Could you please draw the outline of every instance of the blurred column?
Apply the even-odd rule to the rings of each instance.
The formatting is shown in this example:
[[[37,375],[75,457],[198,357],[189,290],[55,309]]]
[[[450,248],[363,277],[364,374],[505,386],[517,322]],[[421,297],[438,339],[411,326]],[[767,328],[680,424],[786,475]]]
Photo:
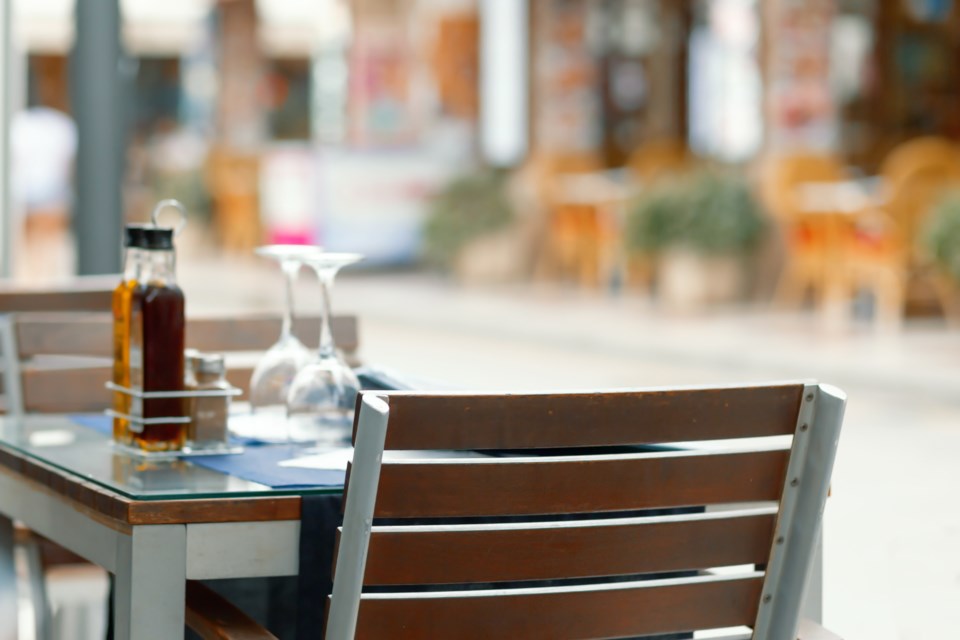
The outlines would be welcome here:
[[[71,100],[78,133],[75,179],[76,198],[73,221],[77,244],[77,265],[79,274],[113,273],[120,270],[120,235],[122,222],[122,182],[126,137],[126,122],[122,104],[122,92],[119,0],[80,0],[75,5],[76,36],[71,62]]]
[[[767,124],[765,143],[767,151],[778,152],[791,149],[833,150],[838,142],[838,116],[830,85],[830,42],[836,7],[836,0],[766,0],[760,3],[763,18],[764,58],[764,77]]]
[[[219,83],[216,112],[216,142],[210,158],[210,180],[213,202],[213,222],[223,249],[247,254],[260,240],[259,197],[259,171],[260,155],[267,132],[266,106],[269,99],[268,86],[265,81],[265,62],[259,40],[257,11],[255,0],[220,0],[218,7],[218,61]]]
[[[480,7],[480,101],[481,145],[485,159],[494,166],[512,166],[522,161],[528,151],[529,113],[529,28],[528,3],[517,0],[482,0]]]
[[[13,57],[12,40],[12,2],[3,0],[0,4],[0,277],[9,277],[11,273],[11,255],[12,247],[11,236],[13,229],[13,205],[11,196],[10,135],[12,112]]]
[[[258,37],[256,4],[254,0],[221,0],[219,7],[219,88],[216,125],[218,144],[232,151],[257,152],[266,137],[267,122],[265,110],[266,101],[264,80],[265,62]]]

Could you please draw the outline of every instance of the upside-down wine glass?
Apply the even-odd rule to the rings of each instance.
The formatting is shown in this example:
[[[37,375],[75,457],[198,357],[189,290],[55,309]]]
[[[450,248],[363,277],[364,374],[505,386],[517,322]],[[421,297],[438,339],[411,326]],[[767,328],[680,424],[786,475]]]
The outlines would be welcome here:
[[[311,352],[293,333],[294,306],[293,293],[294,283],[304,261],[321,253],[321,247],[301,245],[269,245],[254,249],[257,255],[277,261],[284,275],[285,283],[285,305],[280,338],[264,355],[258,363],[252,375],[250,387],[250,401],[252,412],[258,414],[270,414],[281,418],[285,417],[287,392],[298,371],[310,361]],[[286,433],[263,433],[262,436],[286,438]],[[271,430],[277,431],[274,425]]]
[[[295,440],[312,440],[319,446],[339,446],[349,444],[351,434],[356,397],[359,390],[359,379],[337,353],[333,340],[330,323],[330,293],[336,275],[341,268],[361,260],[363,256],[353,253],[324,253],[304,259],[304,263],[315,270],[320,284],[322,298],[320,344],[316,357],[299,371],[291,384],[287,398],[288,425]]]

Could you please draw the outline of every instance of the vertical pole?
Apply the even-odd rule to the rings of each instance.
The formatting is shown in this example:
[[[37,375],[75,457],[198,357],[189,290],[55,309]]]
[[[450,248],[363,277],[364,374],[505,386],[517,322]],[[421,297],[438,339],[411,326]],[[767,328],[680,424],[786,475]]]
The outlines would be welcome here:
[[[0,514],[0,640],[18,640],[18,601],[14,546],[14,525],[12,520]]]
[[[521,163],[528,152],[528,123],[529,86],[527,57],[529,50],[529,17],[527,4],[516,0],[483,0],[480,5],[480,128],[481,148],[485,160],[494,166],[507,167]]]
[[[126,137],[125,119],[121,103],[121,56],[119,0],[83,0],[75,5],[76,37],[71,63],[71,98],[78,131],[78,142],[75,177],[76,195],[73,220],[77,243],[77,267],[80,274],[114,273],[120,270],[120,234],[122,222],[122,197],[121,193]]]
[[[11,235],[13,223],[13,209],[11,196],[10,163],[10,133],[12,102],[12,79],[13,52],[11,39],[12,33],[12,2],[0,2],[0,277],[9,277],[11,270]]]

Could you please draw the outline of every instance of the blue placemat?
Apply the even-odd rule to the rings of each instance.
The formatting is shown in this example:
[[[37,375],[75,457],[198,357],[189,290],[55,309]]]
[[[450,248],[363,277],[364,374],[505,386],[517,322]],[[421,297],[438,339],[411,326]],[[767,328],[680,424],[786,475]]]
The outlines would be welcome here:
[[[198,456],[188,458],[192,464],[225,474],[266,485],[278,489],[290,489],[323,486],[343,486],[345,477],[345,471],[339,470],[292,467],[281,467],[280,463],[295,457],[304,451],[306,445],[272,445],[247,448],[242,454],[232,455]]]
[[[113,418],[104,414],[75,414],[70,416],[70,420],[76,424],[89,428],[104,435],[112,437],[112,430]],[[278,443],[252,437],[245,437],[232,434],[229,436],[231,444],[247,447],[257,447],[257,446],[277,444]]]
[[[297,457],[309,446],[304,444],[273,444],[251,438],[238,438],[231,436],[231,442],[245,446],[244,453],[228,455],[192,456],[187,459],[191,464],[221,473],[279,489],[290,489],[323,486],[340,486],[344,484],[345,472],[340,469],[321,469],[279,466],[281,462]],[[70,416],[72,422],[108,436],[112,435],[112,418],[102,414],[79,414]]]

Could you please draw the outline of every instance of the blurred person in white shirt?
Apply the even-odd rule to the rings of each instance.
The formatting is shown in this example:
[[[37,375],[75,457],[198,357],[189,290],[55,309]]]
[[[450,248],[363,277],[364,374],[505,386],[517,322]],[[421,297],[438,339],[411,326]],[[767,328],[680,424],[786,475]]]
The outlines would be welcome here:
[[[70,213],[73,200],[73,168],[77,145],[77,131],[73,120],[66,114],[50,107],[35,106],[14,115],[11,125],[12,182],[14,199],[24,215],[22,231],[24,243],[18,254],[17,276],[29,280],[40,280],[68,276],[73,272],[73,250],[70,232]]]

